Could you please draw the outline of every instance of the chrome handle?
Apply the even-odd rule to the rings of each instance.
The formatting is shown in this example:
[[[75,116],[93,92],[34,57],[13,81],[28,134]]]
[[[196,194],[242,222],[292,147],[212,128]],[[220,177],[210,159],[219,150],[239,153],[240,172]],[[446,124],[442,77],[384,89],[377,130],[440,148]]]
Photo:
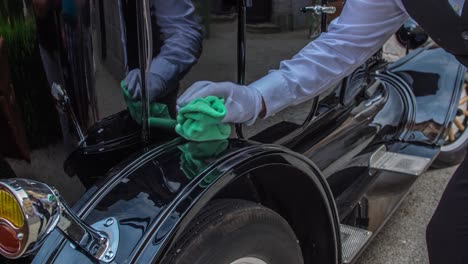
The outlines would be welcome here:
[[[300,11],[304,13],[313,12],[318,15],[320,15],[324,13],[327,14],[334,14],[336,11],[336,7],[332,6],[323,6],[317,5],[315,6],[307,6],[300,9]]]

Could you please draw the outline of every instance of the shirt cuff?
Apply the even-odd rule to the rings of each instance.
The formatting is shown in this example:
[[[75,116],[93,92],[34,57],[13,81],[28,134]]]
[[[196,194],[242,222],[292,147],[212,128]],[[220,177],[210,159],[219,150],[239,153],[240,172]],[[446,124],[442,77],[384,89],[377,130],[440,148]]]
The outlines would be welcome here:
[[[279,112],[294,102],[294,96],[291,92],[288,87],[287,82],[280,71],[273,71],[264,77],[249,85],[249,87],[254,88],[258,90],[262,96],[265,103],[266,109],[266,114],[264,118],[270,117]]]

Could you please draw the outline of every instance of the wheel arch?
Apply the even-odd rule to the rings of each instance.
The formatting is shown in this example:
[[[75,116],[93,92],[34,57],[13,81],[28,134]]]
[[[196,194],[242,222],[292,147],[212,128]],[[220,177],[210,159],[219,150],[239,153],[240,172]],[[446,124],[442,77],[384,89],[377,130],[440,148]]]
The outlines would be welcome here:
[[[287,221],[295,233],[300,245],[306,263],[337,263],[341,257],[339,247],[339,233],[337,217],[333,212],[335,208],[330,203],[324,189],[305,172],[288,164],[275,163],[266,165],[252,169],[223,188],[213,199],[230,198],[242,199],[257,202],[275,211]],[[289,179],[284,181],[285,176]]]
[[[244,155],[244,159],[233,157],[213,170],[223,170],[222,176],[218,177],[191,208],[178,225],[170,241],[155,260],[158,264],[183,233],[190,222],[204,206],[214,199],[230,198],[247,200],[260,203],[280,214],[290,225],[298,238],[303,254],[306,263],[341,263],[341,253],[338,217],[332,194],[325,180],[315,165],[304,157],[279,146],[262,147],[263,151],[257,151],[254,156]],[[229,169],[222,167],[229,165]]]

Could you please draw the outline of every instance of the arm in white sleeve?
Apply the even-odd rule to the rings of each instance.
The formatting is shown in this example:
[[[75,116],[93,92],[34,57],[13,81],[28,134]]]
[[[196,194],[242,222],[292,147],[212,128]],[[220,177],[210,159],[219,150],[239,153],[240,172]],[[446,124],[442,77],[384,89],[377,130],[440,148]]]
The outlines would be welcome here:
[[[190,0],[153,0],[155,10],[156,20],[164,39],[163,44],[157,57],[154,58],[151,64],[150,72],[158,76],[169,86],[179,81],[197,61],[202,51],[202,30],[195,17],[195,8]]]
[[[408,17],[402,5],[401,0],[348,0],[341,15],[330,24],[329,31],[310,43],[290,60],[282,61],[278,70],[274,70],[264,77],[250,85],[261,92],[266,107],[266,117],[273,115],[290,105],[298,104],[316,96],[348,75],[379,49],[385,42],[402,24]]]

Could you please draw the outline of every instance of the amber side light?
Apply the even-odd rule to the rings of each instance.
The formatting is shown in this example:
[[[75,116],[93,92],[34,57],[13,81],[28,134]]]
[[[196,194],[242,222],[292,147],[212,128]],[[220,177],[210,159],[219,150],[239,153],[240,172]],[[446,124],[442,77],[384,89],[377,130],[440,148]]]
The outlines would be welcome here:
[[[9,222],[17,228],[21,228],[24,224],[24,218],[23,213],[15,197],[9,193],[3,190],[0,190],[0,218]]]

